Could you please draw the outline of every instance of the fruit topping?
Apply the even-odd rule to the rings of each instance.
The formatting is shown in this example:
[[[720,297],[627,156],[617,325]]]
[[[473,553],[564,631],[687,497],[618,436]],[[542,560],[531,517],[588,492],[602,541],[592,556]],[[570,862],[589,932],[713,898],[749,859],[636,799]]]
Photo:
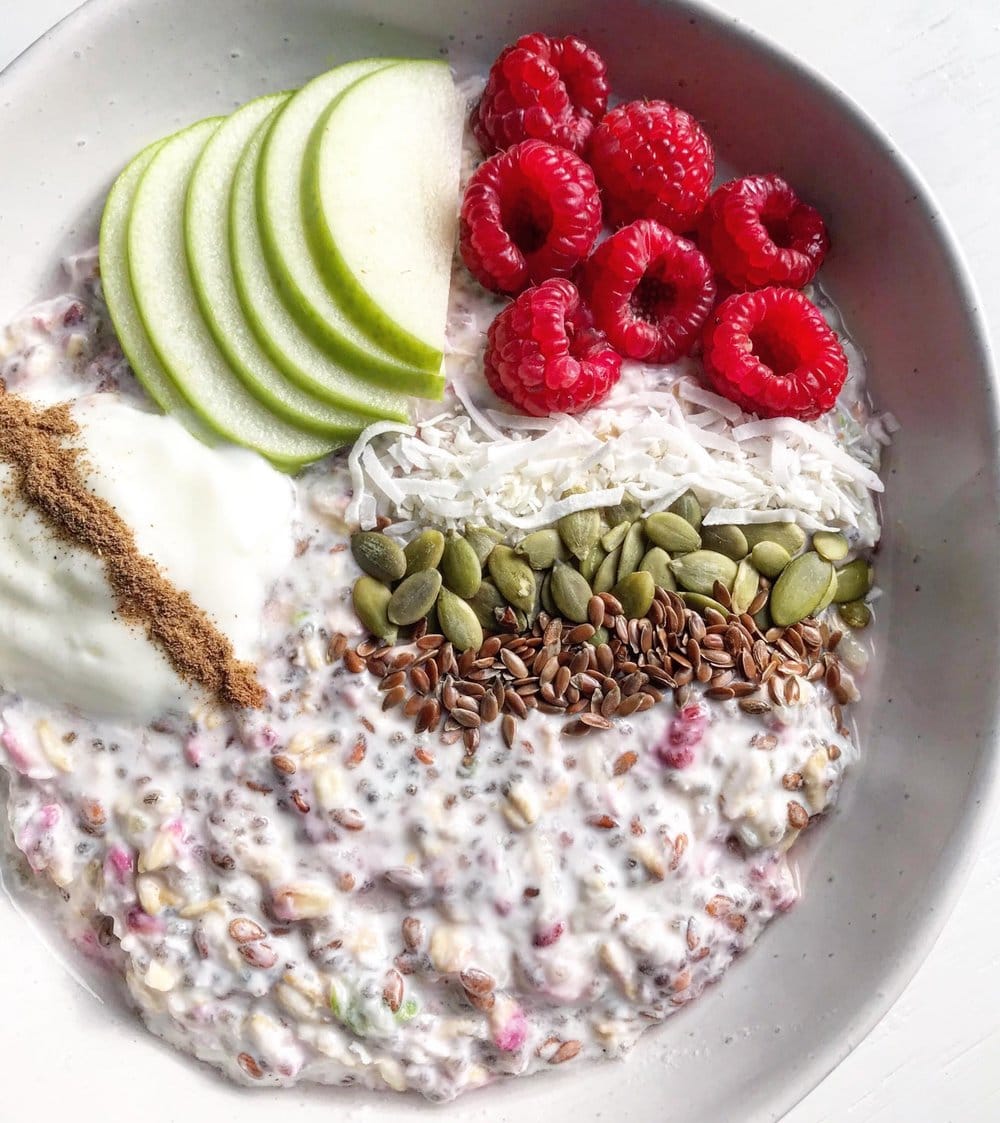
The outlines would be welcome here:
[[[713,147],[706,133],[691,115],[663,100],[626,102],[609,112],[593,130],[587,155],[601,188],[606,218],[616,228],[638,218],[652,218],[679,233],[693,229],[708,199],[715,168]]]
[[[714,304],[716,291],[712,270],[704,255],[691,243],[655,221],[643,219],[624,227],[600,244],[586,263],[582,287],[592,312],[596,327],[606,334],[611,344],[625,357],[657,363],[670,363],[691,351]]]
[[[447,65],[439,61],[405,61],[373,71],[348,89],[323,113],[309,140],[302,167],[301,192],[306,234],[327,286],[357,327],[408,363],[438,375],[443,356],[454,245],[465,102],[459,96]]]
[[[491,68],[484,92],[472,115],[472,131],[486,156],[527,139],[541,139],[582,153],[596,121],[606,112],[608,93],[606,67],[602,58],[577,37],[552,38],[536,33],[523,36],[502,51]]]
[[[699,225],[700,244],[718,274],[736,289],[753,289],[773,284],[801,288],[812,280],[829,249],[830,242],[822,216],[812,207],[800,201],[790,186],[777,175],[760,175],[740,178],[724,184],[711,195]]]
[[[657,748],[657,755],[662,763],[672,769],[684,769],[694,761],[695,750],[702,741],[707,723],[708,715],[704,707],[698,703],[689,703],[679,711],[669,724],[666,735]]]
[[[588,254],[601,228],[601,203],[593,173],[584,161],[569,150],[531,139],[495,155],[479,167],[468,184],[461,209],[460,248],[465,265],[484,286],[496,292],[517,294],[530,284],[569,274]]]
[[[718,392],[744,408],[763,417],[786,416],[812,421],[832,408],[847,375],[847,358],[836,334],[829,326],[820,311],[799,291],[786,288],[771,288],[729,296],[710,316],[704,332],[704,368],[709,381]]]
[[[487,380],[495,393],[529,415],[542,416],[556,412],[579,413],[603,399],[620,377],[621,359],[602,334],[591,327],[583,311],[577,288],[565,279],[551,279],[524,292],[497,316],[490,327],[484,363]]]

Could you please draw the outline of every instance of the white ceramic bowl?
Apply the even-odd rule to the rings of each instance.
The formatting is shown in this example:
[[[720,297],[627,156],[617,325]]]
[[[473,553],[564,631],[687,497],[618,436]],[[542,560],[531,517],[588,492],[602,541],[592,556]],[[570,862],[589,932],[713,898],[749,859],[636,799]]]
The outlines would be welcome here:
[[[486,65],[504,43],[528,29],[580,33],[603,51],[618,95],[663,96],[701,117],[729,165],[746,170],[779,170],[830,218],[835,246],[822,274],[869,359],[872,394],[902,422],[888,461],[884,541],[879,560],[882,671],[869,679],[862,728],[865,763],[850,776],[840,809],[809,844],[806,896],[712,992],[641,1042],[628,1062],[506,1084],[440,1109],[410,1099],[361,1096],[339,1090],[243,1093],[149,1039],[117,1002],[101,1008],[53,965],[20,916],[4,903],[0,910],[5,1115],[50,1118],[78,1103],[101,1104],[106,1118],[271,1120],[290,1107],[302,1123],[351,1110],[391,1123],[417,1118],[576,1121],[622,1118],[634,1123],[777,1119],[856,1044],[890,1005],[925,955],[953,902],[981,833],[994,788],[998,634],[998,497],[995,387],[978,305],[951,236],[919,178],[876,127],[830,86],[750,33],[697,4],[531,0],[485,5],[453,0],[92,0],[17,62],[0,80],[0,320],[52,285],[60,255],[93,242],[103,193],[127,158],[145,143],[197,117],[225,111],[255,94],[294,85],[336,61],[371,53],[446,53]]]

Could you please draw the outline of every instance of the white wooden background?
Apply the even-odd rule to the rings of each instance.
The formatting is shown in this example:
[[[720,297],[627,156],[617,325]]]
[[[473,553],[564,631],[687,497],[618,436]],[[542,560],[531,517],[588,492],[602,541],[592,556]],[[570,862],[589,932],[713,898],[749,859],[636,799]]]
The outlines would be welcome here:
[[[921,170],[955,228],[975,274],[996,338],[1000,342],[1000,0],[733,0],[716,0],[716,6],[764,33],[828,75],[883,125]],[[975,1123],[1000,1119],[1000,827],[998,821],[957,909],[929,959],[887,1017],[844,1063],[787,1117],[786,1123]],[[0,0],[0,67],[77,4],[79,0]]]

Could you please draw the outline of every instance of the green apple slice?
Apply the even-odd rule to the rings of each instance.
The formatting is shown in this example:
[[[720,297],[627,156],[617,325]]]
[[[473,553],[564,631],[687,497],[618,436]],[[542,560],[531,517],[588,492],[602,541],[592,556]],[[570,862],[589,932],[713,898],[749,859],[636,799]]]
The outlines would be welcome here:
[[[292,470],[329,453],[340,441],[305,432],[281,419],[255,399],[233,372],[202,318],[187,266],[184,233],[185,194],[195,162],[222,119],[205,120],[164,141],[142,175],[135,193],[128,230],[128,257],[132,287],[143,324],[159,360],[195,412],[221,436],[259,452],[279,466]]]
[[[303,169],[303,215],[316,259],[346,312],[366,331],[415,364],[436,370],[443,358],[452,260],[456,241],[464,108],[447,63],[440,61],[408,61],[378,70],[349,87],[319,120],[312,133]]]
[[[229,238],[235,282],[246,318],[265,351],[290,380],[317,397],[374,417],[406,421],[410,414],[406,395],[386,389],[346,369],[312,341],[286,307],[271,276],[263,249],[256,210],[255,187],[260,152],[269,122],[265,121],[248,141],[237,168],[230,198]]]
[[[258,169],[256,200],[265,255],[282,297],[307,333],[349,369],[367,372],[389,388],[438,399],[443,394],[443,379],[438,368],[423,370],[412,367],[367,335],[350,319],[327,286],[313,255],[307,238],[302,207],[302,166],[311,131],[332,101],[363,76],[390,64],[392,60],[370,59],[345,64],[311,81],[293,96],[275,118],[265,138]]]
[[[123,351],[136,377],[156,404],[165,412],[175,415],[199,439],[205,440],[207,431],[194,415],[158,359],[143,325],[133,294],[129,272],[127,247],[129,218],[135,194],[141,178],[163,143],[158,141],[141,151],[119,175],[106,201],[101,222],[99,242],[99,260],[102,288],[111,319]]]
[[[269,95],[247,104],[224,121],[206,143],[190,177],[186,195],[185,230],[188,269],[203,316],[221,352],[252,394],[272,411],[298,428],[334,437],[356,436],[371,419],[321,401],[289,381],[263,350],[245,318],[235,284],[229,245],[229,199],[234,176],[244,146],[259,126],[289,94]]]

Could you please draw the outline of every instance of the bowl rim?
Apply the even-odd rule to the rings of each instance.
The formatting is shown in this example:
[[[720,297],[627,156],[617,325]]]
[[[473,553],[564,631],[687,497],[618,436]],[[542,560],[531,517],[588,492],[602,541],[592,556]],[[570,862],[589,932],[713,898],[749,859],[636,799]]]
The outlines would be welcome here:
[[[924,920],[901,946],[879,987],[853,1016],[851,1030],[842,1042],[830,1041],[825,1049],[802,1060],[787,1080],[770,1110],[774,1121],[786,1115],[837,1068],[877,1026],[901,996],[937,942],[968,881],[995,811],[1000,809],[1000,691],[996,691],[974,775],[982,798],[969,800],[966,813],[952,831],[935,869],[948,871],[929,886]],[[968,328],[968,337],[985,378],[989,411],[994,432],[1000,433],[1000,378],[981,297],[964,251],[947,216],[921,172],[881,125],[853,98],[826,75],[738,16],[722,10],[710,0],[653,0],[659,6],[668,4],[690,19],[702,21],[738,48],[759,53],[767,63],[814,89],[838,108],[850,125],[866,136],[908,184],[922,221],[932,227],[941,246]],[[35,62],[41,63],[48,44],[70,38],[80,25],[133,0],[84,0],[20,51],[0,72],[0,95],[9,89]],[[990,469],[995,492],[1000,493],[1000,456],[996,447]]]

